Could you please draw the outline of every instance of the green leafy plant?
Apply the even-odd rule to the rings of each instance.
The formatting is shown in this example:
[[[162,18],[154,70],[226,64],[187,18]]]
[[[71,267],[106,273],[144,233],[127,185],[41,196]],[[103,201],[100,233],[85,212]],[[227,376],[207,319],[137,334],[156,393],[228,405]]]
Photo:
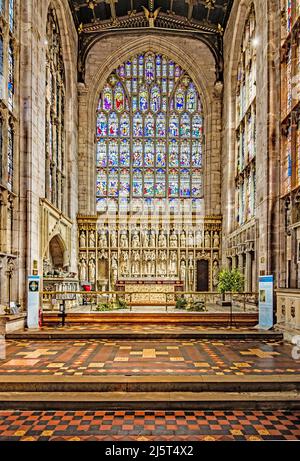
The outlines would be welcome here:
[[[243,291],[244,287],[244,277],[242,273],[238,270],[236,269],[231,270],[227,269],[222,269],[219,274],[218,277],[219,280],[218,285],[218,291],[223,294],[223,298],[226,292],[238,293]]]
[[[176,304],[175,308],[178,309],[186,309],[187,305],[187,301],[183,296],[176,298]]]
[[[123,299],[117,298],[116,303],[116,309],[128,309],[128,306],[125,300]]]
[[[205,306],[205,302],[203,301],[198,300],[191,302],[187,309],[187,310],[195,312],[206,312],[207,310]]]
[[[112,306],[110,302],[101,302],[103,303],[98,303],[97,307],[96,308],[97,311],[107,311],[112,310],[113,307]]]
[[[96,310],[100,312],[101,311],[108,311],[124,309],[128,309],[128,306],[124,300],[118,298],[115,300],[104,302],[98,303]]]

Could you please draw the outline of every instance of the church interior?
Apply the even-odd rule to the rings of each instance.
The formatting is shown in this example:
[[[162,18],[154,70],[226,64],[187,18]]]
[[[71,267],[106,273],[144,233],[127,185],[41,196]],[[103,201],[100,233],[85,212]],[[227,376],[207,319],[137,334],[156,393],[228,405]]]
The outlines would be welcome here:
[[[222,441],[300,440],[300,0],[0,0],[0,441],[130,440],[135,441],[175,440]]]

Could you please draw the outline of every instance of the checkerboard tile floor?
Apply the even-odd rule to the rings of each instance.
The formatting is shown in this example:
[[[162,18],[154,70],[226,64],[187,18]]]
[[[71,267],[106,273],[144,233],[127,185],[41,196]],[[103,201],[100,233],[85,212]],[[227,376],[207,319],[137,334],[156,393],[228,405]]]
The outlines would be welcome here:
[[[300,360],[294,360],[292,356],[292,345],[270,340],[261,341],[245,340],[206,340],[134,340],[62,340],[37,341],[31,340],[10,340],[6,342],[6,356],[0,359],[0,376],[5,374],[22,375],[92,376],[121,374],[132,375],[157,375],[162,374],[177,375],[181,374],[195,376],[204,375],[291,374],[300,373]]]
[[[106,411],[45,412],[31,411],[20,412],[0,411],[0,441],[51,441],[66,440],[70,441],[93,440],[133,440],[137,441],[184,440],[205,441],[245,440],[249,441],[276,440],[300,440],[300,412],[287,412],[277,411],[273,412],[247,411],[204,411],[118,411],[114,412]]]

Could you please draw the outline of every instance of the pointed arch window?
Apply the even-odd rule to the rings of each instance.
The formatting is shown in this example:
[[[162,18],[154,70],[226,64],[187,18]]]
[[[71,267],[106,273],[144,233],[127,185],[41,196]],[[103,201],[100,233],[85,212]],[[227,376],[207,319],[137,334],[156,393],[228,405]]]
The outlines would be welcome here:
[[[4,57],[3,42],[3,38],[1,34],[0,37],[0,82],[1,88],[3,88],[4,70]],[[0,95],[0,100],[1,98],[1,93]]]
[[[255,205],[256,151],[256,39],[256,23],[254,6],[252,6],[247,19],[243,35],[240,59],[238,68],[236,102],[236,175],[235,179],[236,187],[236,208],[237,212],[236,219],[237,225],[241,226],[251,219],[255,216]]]
[[[98,105],[96,129],[97,143],[97,200],[99,207],[103,206],[106,197],[118,199],[120,195],[130,198],[144,198],[147,202],[154,198],[202,199],[203,195],[203,165],[202,158],[204,150],[204,122],[200,96],[192,80],[179,65],[165,56],[149,52],[137,55],[128,60],[111,74],[101,93]]]
[[[3,120],[1,114],[0,115],[0,183],[2,183],[3,167]]]
[[[8,104],[9,108],[12,112],[13,109],[14,101],[14,79],[15,65],[13,47],[12,42],[10,41],[8,49]]]
[[[57,18],[54,10],[50,9],[48,13],[47,28],[46,70],[46,119],[45,123],[46,131],[45,135],[46,141],[46,176],[45,180],[46,194],[46,198],[61,211],[65,211],[65,191],[66,187],[65,164],[65,74],[60,32]],[[97,121],[97,129],[101,135],[107,121],[103,118]]]
[[[14,170],[14,130],[13,126],[11,122],[9,122],[8,131],[8,136],[7,145],[8,143],[7,150],[7,168],[8,174],[7,185],[9,190],[13,190]]]

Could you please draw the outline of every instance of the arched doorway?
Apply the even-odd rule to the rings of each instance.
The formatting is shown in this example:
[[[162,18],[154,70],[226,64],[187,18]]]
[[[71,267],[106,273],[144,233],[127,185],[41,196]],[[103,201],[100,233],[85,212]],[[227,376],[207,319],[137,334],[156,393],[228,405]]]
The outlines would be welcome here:
[[[202,259],[197,261],[197,291],[200,292],[208,292],[209,290],[209,261],[206,259]]]

